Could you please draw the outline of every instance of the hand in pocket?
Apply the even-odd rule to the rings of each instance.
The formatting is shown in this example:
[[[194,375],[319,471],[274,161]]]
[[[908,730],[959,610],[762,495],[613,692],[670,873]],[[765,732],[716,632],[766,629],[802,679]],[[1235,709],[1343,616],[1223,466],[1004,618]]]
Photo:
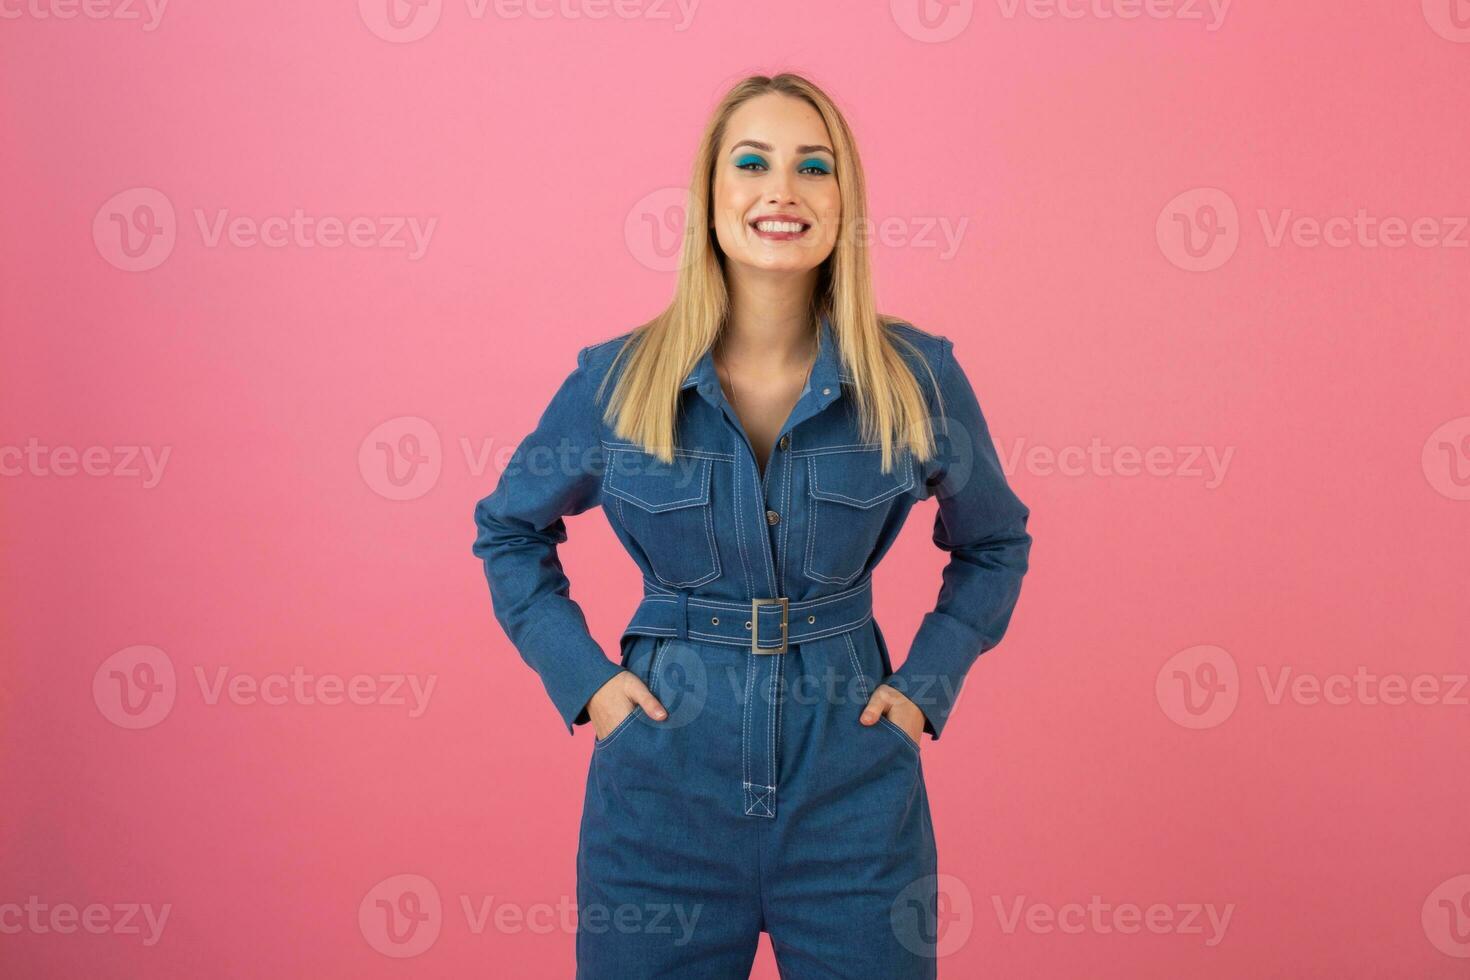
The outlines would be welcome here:
[[[875,689],[860,718],[860,722],[865,725],[876,725],[885,714],[889,721],[904,731],[917,745],[925,729],[926,717],[922,709],[900,691],[886,684],[880,684]]]
[[[667,713],[659,701],[637,675],[625,669],[608,680],[589,700],[587,709],[597,740],[604,739],[638,707],[642,707],[645,714],[656,721],[662,721],[667,717]]]

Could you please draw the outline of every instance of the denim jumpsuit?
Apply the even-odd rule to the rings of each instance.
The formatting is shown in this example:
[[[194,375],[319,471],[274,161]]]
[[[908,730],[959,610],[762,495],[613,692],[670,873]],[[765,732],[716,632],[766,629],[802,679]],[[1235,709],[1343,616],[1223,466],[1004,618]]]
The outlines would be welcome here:
[[[768,931],[784,978],[933,978],[944,910],[938,906],[936,851],[918,744],[886,717],[870,728],[857,720],[875,686],[886,681],[922,707],[933,739],[941,735],[968,669],[1007,629],[1029,558],[1028,509],[1009,488],[972,387],[946,339],[902,323],[891,326],[921,352],[942,393],[942,420],[929,372],[901,347],[929,401],[939,452],[923,464],[902,448],[891,471],[882,472],[878,446],[859,442],[855,402],[828,317],[822,317],[818,355],[763,472],[706,352],[682,383],[673,465],[617,438],[602,420],[596,391],[627,334],[581,349],[576,364],[488,496],[477,502],[475,554],[483,560],[496,619],[543,684],[569,731],[586,721],[589,697],[622,668],[639,675],[669,712],[659,723],[637,708],[591,749],[577,857],[578,978],[747,978],[761,931]],[[593,639],[556,554],[566,535],[563,518],[599,505],[642,576],[643,596],[620,639],[620,663],[611,662]],[[937,497],[933,542],[949,554],[937,595],[896,673],[872,609],[871,575],[916,502]]]

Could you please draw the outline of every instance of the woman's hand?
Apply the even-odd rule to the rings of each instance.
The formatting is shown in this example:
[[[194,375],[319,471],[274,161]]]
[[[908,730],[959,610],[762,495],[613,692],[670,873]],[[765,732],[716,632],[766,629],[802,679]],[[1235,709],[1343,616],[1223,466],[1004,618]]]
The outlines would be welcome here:
[[[667,713],[661,704],[637,675],[625,669],[608,680],[589,700],[587,710],[597,739],[603,739],[632,712],[635,706],[641,705],[646,715],[656,720],[663,721]]]
[[[915,742],[919,742],[925,728],[926,717],[922,709],[894,687],[881,683],[875,689],[860,718],[862,724],[871,726],[878,723],[880,717],[886,714],[891,721],[907,733]]]

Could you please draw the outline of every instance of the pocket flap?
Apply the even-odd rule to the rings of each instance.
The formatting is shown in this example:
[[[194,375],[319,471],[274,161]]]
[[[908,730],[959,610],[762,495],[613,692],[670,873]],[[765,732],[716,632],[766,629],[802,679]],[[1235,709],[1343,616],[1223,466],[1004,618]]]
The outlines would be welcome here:
[[[708,504],[710,497],[711,459],[676,453],[673,464],[665,463],[651,454],[636,449],[608,449],[603,487],[606,493],[650,512],[661,512]]]
[[[810,492],[813,498],[868,509],[913,487],[914,475],[910,454],[906,449],[897,453],[893,469],[885,474],[881,469],[881,449],[861,449],[819,453],[808,457]]]

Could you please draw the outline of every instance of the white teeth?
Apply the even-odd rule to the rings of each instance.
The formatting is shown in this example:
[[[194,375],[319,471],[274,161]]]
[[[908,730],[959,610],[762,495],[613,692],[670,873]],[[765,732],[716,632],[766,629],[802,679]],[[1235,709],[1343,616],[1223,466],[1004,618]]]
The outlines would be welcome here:
[[[800,223],[781,221],[760,221],[755,224],[757,229],[764,232],[781,233],[798,233],[802,231],[804,226]]]

